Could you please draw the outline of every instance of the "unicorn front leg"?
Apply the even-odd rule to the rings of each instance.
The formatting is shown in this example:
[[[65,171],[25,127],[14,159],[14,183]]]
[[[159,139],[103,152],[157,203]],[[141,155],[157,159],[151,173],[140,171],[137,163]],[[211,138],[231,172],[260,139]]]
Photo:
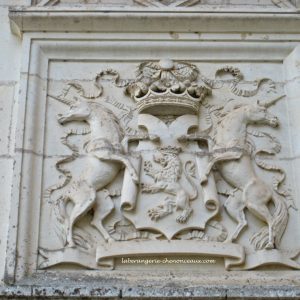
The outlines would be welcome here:
[[[211,173],[211,171],[213,168],[217,163],[221,163],[224,161],[236,160],[241,158],[243,153],[241,152],[237,152],[227,151],[229,152],[225,152],[220,155],[218,154],[217,156],[213,157],[211,161],[209,161],[208,166],[207,164],[206,170],[203,176],[200,180],[201,184],[207,182],[209,174]]]
[[[67,246],[70,247],[76,247],[76,245],[73,238],[73,231],[75,223],[91,209],[95,202],[96,196],[96,190],[92,187],[86,182],[85,181],[81,181],[77,184],[78,189],[75,193],[74,191],[73,197],[74,207],[70,215],[69,221],[68,223],[67,242]]]
[[[196,133],[194,134],[190,134],[182,135],[177,138],[178,142],[182,143],[186,143],[190,141],[199,142],[206,142],[209,146],[209,142],[210,138],[207,134],[203,133]],[[216,162],[215,158],[214,160],[213,158],[209,163],[203,176],[200,180],[201,183],[203,183],[207,182],[208,178],[209,175]]]
[[[132,179],[136,184],[139,183],[139,177],[136,170],[135,169],[128,158],[124,155],[119,154],[107,153],[106,155],[102,155],[100,159],[105,160],[111,161],[115,161],[123,164],[128,170],[132,178]]]

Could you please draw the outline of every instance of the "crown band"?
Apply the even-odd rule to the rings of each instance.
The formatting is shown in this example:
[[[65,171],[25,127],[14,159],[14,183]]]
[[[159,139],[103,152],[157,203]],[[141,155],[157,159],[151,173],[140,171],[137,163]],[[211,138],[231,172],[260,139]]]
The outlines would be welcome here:
[[[172,115],[193,114],[198,114],[200,102],[202,97],[195,98],[189,95],[190,94],[186,91],[180,94],[173,93],[169,88],[166,92],[162,93],[155,92],[151,90],[144,96],[140,98],[134,97],[137,104],[137,108],[139,113],[150,113],[156,115],[161,115],[168,114],[166,115],[174,114]]]

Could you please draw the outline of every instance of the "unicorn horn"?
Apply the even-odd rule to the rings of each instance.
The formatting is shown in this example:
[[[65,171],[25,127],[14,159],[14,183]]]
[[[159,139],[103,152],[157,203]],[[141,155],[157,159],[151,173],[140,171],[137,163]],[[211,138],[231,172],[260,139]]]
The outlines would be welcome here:
[[[261,106],[268,108],[269,107],[276,103],[276,102],[286,96],[284,95],[282,95],[278,97],[273,99],[267,100],[262,101],[258,100],[258,104]]]
[[[46,95],[49,96],[49,97],[54,99],[69,106],[74,102],[70,100],[65,99],[67,98],[63,98],[60,96],[56,96],[49,94]]]

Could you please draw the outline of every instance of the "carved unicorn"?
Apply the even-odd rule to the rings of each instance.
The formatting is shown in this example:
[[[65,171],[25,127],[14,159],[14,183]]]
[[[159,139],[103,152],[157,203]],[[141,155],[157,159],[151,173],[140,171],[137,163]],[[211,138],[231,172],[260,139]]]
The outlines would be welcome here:
[[[268,112],[267,108],[283,97],[280,97],[275,99],[267,101],[257,101],[256,103],[246,104],[237,103],[231,101],[224,107],[222,115],[214,136],[213,157],[207,169],[206,175],[201,182],[205,182],[213,166],[215,165],[223,178],[228,184],[234,188],[233,192],[227,199],[225,206],[228,213],[238,224],[234,232],[231,237],[232,241],[236,240],[242,230],[247,224],[244,211],[246,207],[253,214],[268,225],[252,237],[251,241],[254,245],[256,249],[271,249],[276,247],[280,241],[286,227],[288,219],[288,212],[287,207],[283,199],[276,194],[264,181],[257,176],[253,167],[250,155],[247,150],[247,128],[248,124],[267,125],[273,127],[277,127],[279,123],[277,117]],[[274,204],[275,208],[272,214],[268,205],[271,200]]]
[[[127,168],[134,182],[137,183],[139,179],[137,174],[126,155],[126,143],[131,140],[142,139],[146,139],[150,136],[132,137],[125,137],[122,129],[115,115],[111,111],[100,104],[92,101],[87,97],[80,95],[70,100],[66,98],[67,92],[58,97],[50,96],[69,106],[69,110],[64,114],[58,114],[58,121],[61,125],[74,121],[83,121],[87,123],[90,129],[90,140],[85,144],[86,159],[86,163],[82,172],[78,179],[72,178],[71,182],[64,188],[61,196],[57,199],[55,207],[65,222],[66,240],[67,247],[74,247],[75,245],[73,238],[73,228],[76,222],[91,209],[94,208],[94,215],[91,224],[98,229],[106,241],[111,240],[110,236],[102,224],[103,219],[112,211],[113,205],[107,201],[108,193],[97,193],[105,188],[108,184],[112,182],[123,166]],[[65,213],[67,204],[70,200],[74,204],[69,216]],[[100,213],[98,209],[99,205],[106,205],[107,209]],[[77,90],[82,88],[76,84],[70,83],[68,87],[72,87]]]

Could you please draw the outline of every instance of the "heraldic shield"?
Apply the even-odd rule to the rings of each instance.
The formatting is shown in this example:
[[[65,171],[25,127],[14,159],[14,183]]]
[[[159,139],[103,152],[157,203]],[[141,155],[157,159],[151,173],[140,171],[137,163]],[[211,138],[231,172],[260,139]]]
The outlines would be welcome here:
[[[152,139],[140,141],[136,149],[137,157],[132,158],[132,163],[139,171],[139,187],[134,183],[130,175],[125,173],[121,201],[121,208],[124,216],[132,222],[137,229],[144,229],[153,230],[160,233],[170,241],[178,233],[188,229],[204,229],[206,223],[218,213],[219,205],[214,179],[212,175],[201,185],[208,162],[207,152],[205,148],[201,149],[196,141],[187,141],[184,137],[188,135],[189,130],[197,128],[198,118],[194,115],[185,114],[181,116],[177,116],[168,125],[156,116],[148,114],[140,114],[138,122],[140,127],[145,128]]]

